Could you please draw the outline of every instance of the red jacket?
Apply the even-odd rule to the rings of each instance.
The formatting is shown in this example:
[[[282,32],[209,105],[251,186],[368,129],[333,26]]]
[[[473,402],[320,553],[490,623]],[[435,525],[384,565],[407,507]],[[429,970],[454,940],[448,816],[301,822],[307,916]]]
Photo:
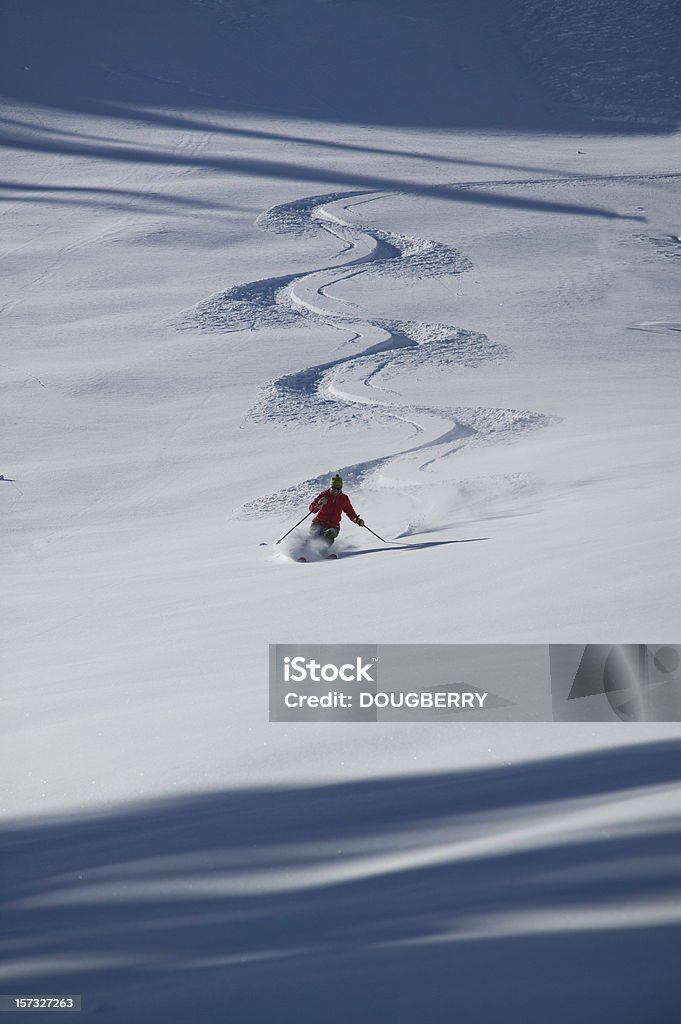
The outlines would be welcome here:
[[[343,491],[335,497],[329,488],[321,492],[310,504],[310,511],[317,512],[313,522],[339,529],[341,518],[343,512],[354,521],[357,515],[347,495]],[[318,501],[322,498],[328,498],[327,503],[317,510]]]

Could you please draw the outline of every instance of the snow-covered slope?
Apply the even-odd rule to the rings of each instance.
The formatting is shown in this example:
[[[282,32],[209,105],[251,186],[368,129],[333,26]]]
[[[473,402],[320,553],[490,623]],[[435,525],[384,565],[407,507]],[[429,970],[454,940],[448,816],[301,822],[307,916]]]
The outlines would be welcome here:
[[[663,0],[483,0],[345,0],[120,0],[114,5],[98,0],[3,0],[0,81],[4,95],[85,111],[105,112],[141,104],[174,109],[190,104],[195,109],[358,124],[524,131],[570,129],[592,133],[616,127],[621,131],[672,130],[678,128],[681,88],[677,52],[681,16],[678,3]]]
[[[4,419],[0,503],[5,529],[3,645],[3,812],[13,853],[3,991],[83,991],[86,1011],[110,1020],[385,1020],[485,1020],[505,1014],[515,985],[517,1020],[666,1021],[674,986],[668,953],[677,934],[679,724],[269,724],[267,685],[269,643],[676,642],[678,625],[679,503],[679,104],[668,46],[678,5],[601,4],[609,45],[597,51],[590,5],[546,3],[228,2],[59,3],[9,0],[2,6],[2,378]],[[366,523],[395,544],[382,545],[348,522],[338,543],[348,558],[299,566],[275,540],[306,513],[309,499],[338,470]],[[631,59],[642,87],[622,92],[612,62]]]

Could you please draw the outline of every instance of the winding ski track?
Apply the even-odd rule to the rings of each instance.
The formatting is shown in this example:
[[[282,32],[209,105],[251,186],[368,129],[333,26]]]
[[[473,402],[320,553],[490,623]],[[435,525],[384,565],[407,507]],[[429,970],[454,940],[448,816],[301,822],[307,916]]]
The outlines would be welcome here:
[[[473,265],[463,253],[442,243],[395,233],[352,221],[350,210],[383,197],[385,193],[343,192],[301,198],[265,211],[256,222],[261,229],[302,237],[325,232],[341,247],[325,265],[301,274],[265,279],[240,285],[211,297],[176,317],[176,328],[226,332],[272,327],[283,329],[306,320],[334,328],[345,334],[345,346],[352,343],[353,353],[272,379],[263,385],[260,398],[245,416],[249,421],[319,426],[398,422],[409,425],[416,444],[381,457],[340,467],[347,484],[355,489],[383,467],[400,459],[416,460],[417,471],[427,473],[435,463],[467,445],[505,441],[523,432],[551,424],[556,418],[537,412],[507,408],[411,406],[378,379],[389,366],[394,374],[457,365],[471,367],[507,358],[510,350],[480,333],[441,323],[426,323],[369,316],[353,303],[333,292],[341,283],[366,272],[404,279],[443,277],[467,272]],[[294,484],[271,495],[255,498],[234,511],[236,517],[290,512],[326,481],[327,473]]]

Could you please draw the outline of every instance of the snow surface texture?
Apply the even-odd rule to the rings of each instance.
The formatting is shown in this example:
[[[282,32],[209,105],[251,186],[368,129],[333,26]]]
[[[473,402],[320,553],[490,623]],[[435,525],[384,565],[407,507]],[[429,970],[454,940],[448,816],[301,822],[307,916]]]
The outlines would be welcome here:
[[[82,992],[85,1018],[115,1022],[424,1021],[667,1024],[678,1019],[680,729],[675,723],[268,724],[268,643],[678,642],[680,418],[678,3],[529,0],[162,0],[5,0],[0,38],[3,437],[0,502],[7,538],[4,556],[2,798],[4,861],[2,992]],[[306,511],[312,496],[340,469],[356,509],[387,544],[346,522],[335,547],[348,558],[292,563],[307,527],[274,544]]]
[[[616,122],[625,123],[637,120],[664,124],[674,120],[681,102],[681,72],[678,55],[681,14],[678,3],[667,0],[642,0],[638,3],[595,3],[587,0],[521,0],[514,32],[519,43],[541,65],[542,79],[558,94],[572,101],[583,102],[592,110],[606,110]],[[546,52],[547,42],[552,45],[552,58],[542,60],[540,55]]]
[[[424,452],[421,472],[430,469],[437,457],[446,458],[464,442],[495,441],[552,422],[547,415],[511,409],[436,409],[398,404],[390,395],[398,394],[379,383],[398,375],[445,370],[452,364],[470,367],[508,355],[508,350],[484,335],[447,325],[373,318],[364,322],[356,304],[333,298],[331,287],[368,271],[396,279],[438,278],[471,270],[473,264],[457,250],[443,244],[352,224],[345,219],[350,208],[370,201],[372,197],[348,201],[353,194],[310,197],[270,209],[255,221],[261,228],[303,237],[321,229],[344,245],[331,265],[304,275],[267,280],[236,287],[203,302],[174,321],[178,327],[217,331],[291,326],[298,315],[350,333],[354,352],[329,362],[287,374],[267,383],[256,406],[246,416],[254,421],[292,423],[323,428],[393,420],[410,424],[416,436],[428,437],[428,421],[450,420],[448,429],[400,453],[340,468],[347,487],[367,486],[377,471],[401,456]],[[291,511],[306,503],[306,497],[329,484],[325,474],[279,490],[274,494],[248,502],[236,512],[240,517]]]

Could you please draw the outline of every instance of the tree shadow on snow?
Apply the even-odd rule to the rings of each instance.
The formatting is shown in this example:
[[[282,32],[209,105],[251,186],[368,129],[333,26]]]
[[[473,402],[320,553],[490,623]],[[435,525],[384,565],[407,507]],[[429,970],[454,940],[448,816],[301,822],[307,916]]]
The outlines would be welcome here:
[[[440,154],[436,135],[428,153],[397,143],[392,147],[371,146],[370,126],[429,128],[473,132],[578,134],[674,132],[681,122],[681,81],[677,73],[673,5],[664,5],[645,17],[632,6],[610,3],[596,18],[587,0],[562,15],[560,0],[551,0],[544,11],[528,0],[487,0],[487,4],[366,0],[262,0],[253,8],[252,0],[123,0],[114,5],[68,0],[55,5],[38,0],[7,3],[0,33],[0,94],[8,101],[0,132],[0,147],[117,163],[145,164],[308,184],[311,193],[327,187],[397,192],[463,203],[547,213],[640,220],[646,218],[580,202],[565,202],[519,194],[512,178],[503,191],[469,184],[433,184],[430,169],[421,176],[413,168],[431,163],[474,165],[516,174],[556,177],[556,169],[503,160],[504,146],[489,144],[490,161]],[[29,199],[45,204],[126,207],[127,200],[86,188],[59,192],[32,181],[8,183],[14,201]],[[257,122],[263,117],[314,123],[314,132],[277,130]],[[49,111],[86,116],[87,130],[71,130],[50,121]],[[181,210],[176,197],[138,194],[139,206]],[[366,153],[393,157],[391,173],[373,173],[360,156]],[[358,141],[338,139],[338,123],[362,129]],[[142,144],[127,135],[128,124],[155,130]],[[270,143],[266,151],[248,152],[251,144]],[[45,117],[29,112],[32,104],[47,110]],[[325,158],[329,149],[339,154],[333,165]],[[317,147],[309,163],[302,155]],[[222,146],[206,145],[219,137]],[[594,40],[584,55],[585,40]]]
[[[671,131],[679,126],[681,90],[677,60],[678,9],[676,4],[624,4],[619,0],[579,0],[567,5],[561,0],[456,0],[257,0],[119,0],[115,5],[74,0],[51,4],[41,0],[9,0],[4,6],[0,39],[0,95],[92,114],[99,102],[116,103],[138,122],[150,108],[210,110],[361,125],[424,126],[432,128],[528,132],[560,131],[581,133]]]
[[[673,894],[681,873],[681,822],[677,807],[681,740],[569,755],[520,765],[302,787],[245,789],[163,800],[108,813],[64,820],[20,823],[4,828],[4,991],[82,993],[85,1011],[116,1022],[316,1021],[485,1022],[672,1022],[678,1007],[679,910]]]

